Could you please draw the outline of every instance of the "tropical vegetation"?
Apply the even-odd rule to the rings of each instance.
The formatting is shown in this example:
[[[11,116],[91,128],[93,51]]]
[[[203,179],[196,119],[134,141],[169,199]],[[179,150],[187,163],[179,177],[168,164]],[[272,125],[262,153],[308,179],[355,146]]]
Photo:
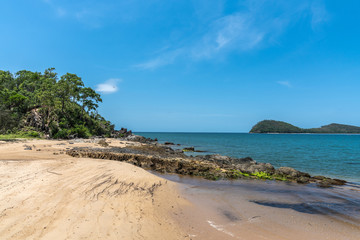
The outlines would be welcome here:
[[[0,134],[14,134],[30,136],[46,136],[52,138],[68,138],[79,137],[86,138],[95,135],[100,136],[109,136],[114,129],[114,125],[102,117],[97,111],[98,103],[102,102],[101,96],[93,89],[85,86],[81,78],[75,74],[67,73],[59,77],[54,68],[49,68],[42,73],[25,70],[19,71],[14,74],[8,71],[4,71],[0,70]]]

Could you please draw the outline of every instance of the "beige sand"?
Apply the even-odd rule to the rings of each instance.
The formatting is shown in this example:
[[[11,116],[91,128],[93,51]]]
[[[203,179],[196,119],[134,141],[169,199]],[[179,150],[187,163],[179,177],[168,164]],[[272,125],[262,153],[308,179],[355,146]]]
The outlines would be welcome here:
[[[360,229],[358,225],[346,224],[327,217],[300,213],[285,209],[278,209],[257,205],[248,201],[257,197],[250,191],[242,190],[240,197],[229,192],[202,188],[175,183],[156,176],[140,168],[121,162],[105,160],[74,158],[68,156],[63,152],[71,147],[98,146],[92,141],[63,141],[34,140],[22,142],[10,143],[0,142],[0,239],[152,239],[244,239],[291,240],[326,239],[359,239]],[[136,143],[123,142],[109,138],[110,146],[123,146]],[[31,146],[32,150],[23,150],[27,146]]]
[[[78,143],[70,144],[66,141],[55,141],[38,140],[18,143],[0,143],[0,239],[186,239],[186,235],[178,226],[171,216],[175,214],[181,214],[179,205],[184,206],[188,203],[177,195],[176,184],[155,176],[140,168],[121,162],[91,159],[78,159],[67,156],[62,152],[67,148],[75,146],[94,145],[94,143]],[[33,150],[24,150],[25,145],[31,146]],[[122,145],[114,141],[112,145]]]

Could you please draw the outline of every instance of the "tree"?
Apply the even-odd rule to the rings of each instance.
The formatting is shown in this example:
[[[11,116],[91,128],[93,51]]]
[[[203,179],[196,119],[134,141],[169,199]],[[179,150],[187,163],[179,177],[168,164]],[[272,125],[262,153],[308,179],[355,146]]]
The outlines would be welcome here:
[[[62,78],[57,82],[57,89],[56,89],[61,102],[61,110],[63,114],[65,112],[64,111],[66,103],[74,102],[79,100],[80,98],[80,91],[84,84],[81,79],[81,78],[74,74],[73,74],[68,73],[60,77]]]
[[[37,130],[47,134],[55,138],[67,138],[71,136],[87,137],[93,135],[109,135],[113,131],[114,127],[111,123],[107,121],[97,113],[98,103],[102,101],[100,95],[91,88],[85,87],[82,79],[75,74],[67,73],[59,78],[54,68],[48,68],[43,73],[24,70],[19,71],[14,75],[8,71],[0,71],[0,132]]]
[[[82,110],[87,112],[88,113],[98,108],[98,102],[102,102],[102,100],[100,96],[101,95],[97,93],[92,89],[88,87],[85,87],[80,90],[80,100],[82,108]]]

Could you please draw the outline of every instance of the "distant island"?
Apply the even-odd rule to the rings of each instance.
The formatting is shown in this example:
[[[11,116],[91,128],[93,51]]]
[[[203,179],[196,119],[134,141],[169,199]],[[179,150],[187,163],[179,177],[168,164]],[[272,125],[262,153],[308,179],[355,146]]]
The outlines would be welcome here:
[[[268,120],[263,120],[251,128],[250,133],[313,133],[322,134],[320,133],[329,134],[360,134],[360,127],[348,125],[333,123],[328,125],[322,126],[319,128],[314,128],[304,129],[282,121]]]

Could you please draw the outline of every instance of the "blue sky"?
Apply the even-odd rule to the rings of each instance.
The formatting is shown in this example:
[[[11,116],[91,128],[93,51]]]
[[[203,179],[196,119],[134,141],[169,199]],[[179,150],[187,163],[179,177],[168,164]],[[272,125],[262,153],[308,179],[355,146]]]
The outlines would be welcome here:
[[[211,0],[129,0],[125,1],[105,0],[101,1],[89,0],[14,0],[2,2],[0,12],[0,69],[14,72],[24,69],[40,71],[53,66],[61,76],[67,72],[78,74],[88,86],[95,88],[102,93],[103,101],[98,111],[118,126],[140,131],[247,132],[256,122],[266,119],[283,120],[302,127],[315,127],[334,122],[360,126],[360,24],[360,1],[316,0],[248,0],[240,1]]]

